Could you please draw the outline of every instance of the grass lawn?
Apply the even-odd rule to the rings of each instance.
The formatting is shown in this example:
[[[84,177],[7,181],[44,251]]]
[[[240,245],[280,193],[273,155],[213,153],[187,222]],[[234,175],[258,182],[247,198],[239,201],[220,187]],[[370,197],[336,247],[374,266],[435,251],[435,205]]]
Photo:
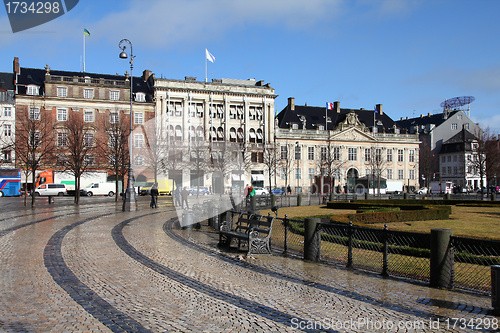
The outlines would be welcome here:
[[[452,206],[452,213],[449,220],[438,220],[422,221],[400,222],[388,223],[389,229],[396,230],[430,233],[430,229],[437,229],[444,228],[453,230],[453,234],[457,236],[471,237],[475,238],[500,240],[500,207],[476,207]],[[284,217],[285,213],[290,218],[302,218],[310,216],[321,216],[339,214],[356,213],[352,210],[343,210],[329,209],[323,205],[318,206],[284,207],[279,209],[279,217]],[[382,228],[384,224],[374,224],[369,226]],[[260,214],[266,214],[271,211],[263,210]]]

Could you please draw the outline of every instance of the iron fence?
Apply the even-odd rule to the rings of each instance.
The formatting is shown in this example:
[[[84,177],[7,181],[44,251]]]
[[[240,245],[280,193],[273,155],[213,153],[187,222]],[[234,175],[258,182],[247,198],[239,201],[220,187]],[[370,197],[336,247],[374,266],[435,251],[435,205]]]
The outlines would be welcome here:
[[[407,232],[392,230],[361,227],[350,224],[343,224],[321,223],[321,256],[323,261],[376,273],[386,276],[393,276],[426,282],[430,282],[431,236],[427,233]],[[489,294],[491,285],[490,266],[500,264],[500,241],[482,240],[452,236],[450,241],[454,255],[453,273],[454,277],[453,286],[455,288]],[[276,218],[273,227],[272,235],[273,247],[287,253],[304,254],[304,221],[290,219],[286,218]]]

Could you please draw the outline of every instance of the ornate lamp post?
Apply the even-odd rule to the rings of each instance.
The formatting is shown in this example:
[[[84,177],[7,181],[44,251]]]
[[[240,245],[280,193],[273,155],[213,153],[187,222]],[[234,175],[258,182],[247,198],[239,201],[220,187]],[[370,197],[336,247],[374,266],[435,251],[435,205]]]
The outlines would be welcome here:
[[[135,57],[132,51],[132,43],[127,39],[122,39],[119,43],[119,47],[122,51],[119,56],[122,59],[126,59],[129,57],[125,51],[126,47],[127,46],[122,44],[129,44],[130,48],[130,70],[131,68],[130,77],[130,123],[129,146],[129,158],[128,181],[127,188],[125,193],[125,197],[123,203],[123,211],[132,211],[137,210],[137,202],[135,190],[133,185],[134,179],[132,163],[132,150],[133,114],[133,72],[133,61]]]

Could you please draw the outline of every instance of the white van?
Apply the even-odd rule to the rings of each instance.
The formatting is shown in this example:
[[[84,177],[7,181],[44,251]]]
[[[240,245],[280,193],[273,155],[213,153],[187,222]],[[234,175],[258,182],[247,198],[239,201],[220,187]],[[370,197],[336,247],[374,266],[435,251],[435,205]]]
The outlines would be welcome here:
[[[49,183],[45,184],[42,184],[35,188],[34,192],[35,196],[62,196],[67,195],[67,189],[65,184],[60,184]]]
[[[87,196],[98,195],[106,195],[111,197],[114,196],[115,192],[115,187],[116,187],[115,183],[91,183],[91,184],[86,187],[86,188],[82,189],[82,194]]]

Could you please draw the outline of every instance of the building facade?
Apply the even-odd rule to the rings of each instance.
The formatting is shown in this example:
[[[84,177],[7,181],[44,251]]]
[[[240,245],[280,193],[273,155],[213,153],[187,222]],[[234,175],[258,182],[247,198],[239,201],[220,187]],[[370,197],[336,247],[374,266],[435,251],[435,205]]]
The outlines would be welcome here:
[[[280,171],[276,176],[276,186],[281,187],[290,186],[295,192],[328,192],[332,190],[339,192],[363,192],[378,193],[378,181],[386,182],[388,190],[398,184],[402,190],[412,190],[418,187],[418,157],[419,143],[417,134],[401,134],[394,121],[384,113],[381,104],[377,105],[376,110],[352,109],[340,109],[340,103],[336,101],[331,111],[325,108],[295,105],[294,98],[289,98],[288,105],[276,117],[276,146],[278,147]]]
[[[0,146],[1,150],[0,161],[0,168],[5,168],[7,169],[14,168],[15,164],[15,152],[13,147],[15,135],[15,98],[14,94],[15,90],[14,81],[14,77],[12,73],[0,73]]]
[[[274,130],[275,90],[268,84],[256,80],[215,79],[210,82],[201,82],[191,77],[187,77],[183,80],[155,79],[153,88],[156,103],[155,112],[155,134],[149,137],[157,137],[162,143],[161,154],[165,156],[165,176],[175,180],[176,184],[188,187],[203,186],[209,188],[214,193],[226,193],[236,188],[241,190],[243,186],[252,182],[264,186],[263,147],[274,141]]]
[[[53,143],[56,147],[54,159],[47,161],[42,165],[42,169],[61,169],[61,162],[68,153],[68,146],[71,140],[68,130],[68,122],[81,122],[85,132],[84,145],[88,148],[96,148],[99,142],[107,144],[109,139],[106,124],[122,121],[128,124],[130,119],[130,78],[127,74],[123,76],[53,70],[48,65],[43,69],[24,68],[19,66],[19,60],[16,56],[14,60],[14,71],[16,95],[15,113],[17,119],[25,119],[45,121],[50,122],[50,126],[53,130]],[[149,73],[145,71],[144,77],[134,77],[133,96],[133,127],[140,127],[150,119],[154,117],[154,109],[153,96],[146,77]],[[85,161],[89,169],[109,170],[110,166],[109,157],[97,153],[97,149],[89,149]],[[19,131],[20,120],[17,125]],[[22,136],[18,134],[17,139]]]

